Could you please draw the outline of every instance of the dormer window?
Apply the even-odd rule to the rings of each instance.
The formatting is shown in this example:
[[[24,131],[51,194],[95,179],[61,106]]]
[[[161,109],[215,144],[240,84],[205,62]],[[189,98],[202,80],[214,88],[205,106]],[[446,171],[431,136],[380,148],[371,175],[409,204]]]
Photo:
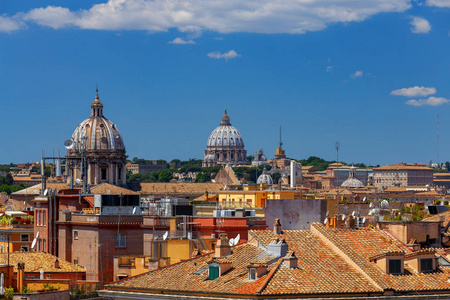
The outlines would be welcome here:
[[[249,271],[249,280],[252,280],[253,281],[257,279],[257,273],[256,268],[250,268]]]
[[[400,259],[389,259],[389,274],[401,274],[402,272],[402,260]]]
[[[208,268],[208,279],[210,280],[214,280],[218,278],[220,273],[219,268],[220,268],[219,264],[210,264]]]
[[[420,259],[420,265],[422,274],[423,273],[429,272],[433,272],[434,271],[433,264],[433,259],[431,258],[423,258],[425,259]]]
[[[252,262],[247,266],[248,270],[248,280],[253,281],[261,277],[267,273],[267,264],[259,262]]]
[[[385,274],[389,274],[396,275],[403,274],[404,270],[405,253],[401,251],[388,251],[390,252],[383,253],[370,258],[370,261],[376,264]]]

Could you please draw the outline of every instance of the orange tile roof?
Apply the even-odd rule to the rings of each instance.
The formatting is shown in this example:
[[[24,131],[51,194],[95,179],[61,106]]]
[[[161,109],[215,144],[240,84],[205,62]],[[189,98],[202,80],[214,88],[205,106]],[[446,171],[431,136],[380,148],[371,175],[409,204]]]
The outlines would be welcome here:
[[[396,170],[422,170],[433,171],[433,169],[423,165],[416,165],[398,164],[394,164],[392,165],[387,165],[375,168],[373,168],[373,171]]]
[[[9,257],[10,264],[14,266],[14,272],[17,272],[17,265],[20,261],[25,263],[25,272],[28,273],[34,272],[39,273],[42,267],[44,273],[53,272],[83,272],[83,273],[87,271],[84,268],[75,264],[71,263],[61,259],[58,259],[59,261],[60,268],[55,268],[54,263],[57,257],[47,253],[34,251],[27,252],[10,252]],[[8,255],[5,253],[0,253],[0,263],[7,264],[8,259]]]
[[[385,231],[367,228],[360,228],[355,230],[330,229],[318,223],[314,223],[312,227],[322,234],[352,260],[381,287],[386,290],[394,290],[400,292],[404,292],[408,291],[415,292],[431,290],[450,291],[450,269],[446,268],[439,268],[438,272],[426,273],[417,273],[405,263],[405,273],[402,275],[387,274],[377,267],[375,263],[370,262],[371,257],[390,251],[401,251],[406,253],[404,254],[412,253],[412,250]]]
[[[416,293],[429,291],[450,292],[450,268],[440,267],[437,272],[423,274],[415,272],[406,262],[404,275],[385,274],[375,263],[370,261],[373,257],[387,253],[413,254],[412,250],[385,231],[367,228],[354,230],[342,229],[330,229],[318,223],[313,223],[312,231],[286,230],[278,235],[271,231],[249,231],[251,243],[242,244],[232,248],[232,254],[224,258],[227,262],[231,262],[231,269],[213,281],[208,279],[208,263],[212,261],[213,253],[203,255],[108,285],[107,290],[129,292],[201,295],[207,294],[222,297],[237,297],[241,294],[245,297],[294,297],[338,295],[356,295],[378,296],[387,291]],[[284,239],[289,246],[289,250],[295,252],[298,261],[297,268],[290,268],[287,263],[266,249],[273,239]],[[267,272],[255,281],[248,280],[248,266],[252,261],[267,265]]]
[[[113,194],[117,195],[120,194],[125,195],[129,195],[138,194],[138,192],[135,192],[131,190],[119,186],[113,185],[105,182],[90,189],[91,194]]]
[[[39,195],[42,186],[41,184],[37,184],[28,188],[12,193],[12,195]],[[47,181],[46,186],[47,189],[51,188],[51,189],[55,188],[58,190],[68,189],[69,188],[67,184],[65,183],[56,183],[48,182]]]
[[[140,194],[166,194],[170,195],[183,194],[204,194],[206,190],[209,193],[214,193],[222,189],[225,186],[221,183],[140,183],[141,189]]]

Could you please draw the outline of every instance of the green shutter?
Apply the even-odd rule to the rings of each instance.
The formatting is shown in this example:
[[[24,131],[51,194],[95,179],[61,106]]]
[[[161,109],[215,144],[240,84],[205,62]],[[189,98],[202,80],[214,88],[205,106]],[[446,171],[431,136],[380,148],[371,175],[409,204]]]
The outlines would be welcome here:
[[[209,267],[209,280],[213,280],[219,277],[219,266],[211,265]]]

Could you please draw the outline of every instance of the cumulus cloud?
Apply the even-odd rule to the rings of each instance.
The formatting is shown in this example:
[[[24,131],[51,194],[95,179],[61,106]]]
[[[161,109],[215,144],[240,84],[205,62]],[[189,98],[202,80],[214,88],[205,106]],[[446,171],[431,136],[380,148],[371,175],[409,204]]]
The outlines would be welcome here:
[[[404,88],[395,90],[391,92],[391,95],[401,96],[410,97],[424,97],[435,94],[437,90],[433,87],[415,86],[414,87]]]
[[[429,105],[430,106],[437,106],[448,103],[450,102],[450,100],[442,97],[430,97],[427,99],[413,100],[409,100],[405,103],[408,105],[420,107],[419,106]]]
[[[376,0],[366,1],[344,0],[287,0],[283,1],[261,0],[170,0],[109,0],[105,3],[95,4],[91,8],[74,11],[62,7],[54,6],[34,9],[25,14],[26,20],[34,22],[43,26],[58,28],[73,26],[84,29],[111,30],[131,30],[166,31],[172,28],[176,28],[181,31],[203,31],[208,30],[222,33],[239,32],[268,33],[290,33],[295,34],[321,30],[332,24],[343,22],[359,22],[379,13],[390,12],[403,12],[411,7],[411,0]]]
[[[425,3],[429,6],[434,6],[439,7],[450,8],[450,0],[429,0]]]
[[[326,71],[327,72],[331,72],[333,68],[333,66],[327,66]]]
[[[363,71],[359,70],[355,71],[352,75],[351,73],[350,77],[356,79],[354,78],[362,77],[364,75]]]
[[[195,41],[191,40],[185,40],[181,38],[178,37],[168,43],[175,44],[196,44]]]
[[[431,26],[429,22],[425,19],[421,17],[412,17],[412,21],[409,23],[412,25],[411,30],[414,33],[427,33],[431,30]]]
[[[208,53],[207,56],[211,58],[220,59],[225,59],[227,62],[230,58],[231,59],[241,56],[238,54],[237,54],[235,50],[231,50],[225,53],[220,53],[219,51]]]
[[[0,32],[12,32],[23,28],[24,27],[25,27],[24,23],[19,20],[16,18],[12,18],[5,15],[1,16],[0,17]]]
[[[47,26],[56,29],[73,25],[77,25],[79,21],[78,16],[67,8],[52,6],[48,6],[45,8],[40,8],[34,9],[29,12],[23,16],[23,19],[27,21],[32,21],[40,25]]]

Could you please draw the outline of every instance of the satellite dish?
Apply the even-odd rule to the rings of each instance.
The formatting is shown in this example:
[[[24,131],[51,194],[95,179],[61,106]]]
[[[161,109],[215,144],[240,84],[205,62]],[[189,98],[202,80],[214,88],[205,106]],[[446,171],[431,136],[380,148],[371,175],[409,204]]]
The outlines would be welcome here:
[[[37,241],[37,236],[36,239],[35,237],[32,243],[31,246],[32,250],[35,246]]]
[[[352,212],[352,217],[355,217],[355,211]]]
[[[329,215],[329,211],[326,212],[326,217],[330,216]]]
[[[342,215],[342,221],[346,220],[345,219],[345,215]]]
[[[372,201],[369,205],[369,208],[372,208],[373,207],[373,203]]]
[[[81,181],[78,177],[75,181],[76,186],[77,185],[80,185],[81,183]]]
[[[234,245],[237,245],[239,243],[240,239],[240,234],[239,234],[235,237],[234,241]]]
[[[362,224],[365,224],[366,219],[367,218],[363,217],[362,222]]]
[[[365,202],[367,199],[367,197],[364,197],[362,201]]]
[[[136,213],[137,207],[134,207],[132,213],[134,215]]]
[[[169,233],[170,232],[166,231],[163,236],[163,240],[166,240],[169,234]]]
[[[328,218],[325,218],[324,222],[323,222],[325,226],[327,224]]]
[[[49,190],[45,189],[43,194],[45,195],[43,196],[47,196],[48,192],[48,191]]]
[[[383,207],[384,208],[389,206],[389,202],[386,200],[382,200],[381,203],[381,207]]]
[[[69,139],[64,142],[64,147],[68,150],[72,149],[73,147],[73,141]]]
[[[232,238],[230,239],[229,240],[229,245],[232,246],[234,245],[234,239]]]

